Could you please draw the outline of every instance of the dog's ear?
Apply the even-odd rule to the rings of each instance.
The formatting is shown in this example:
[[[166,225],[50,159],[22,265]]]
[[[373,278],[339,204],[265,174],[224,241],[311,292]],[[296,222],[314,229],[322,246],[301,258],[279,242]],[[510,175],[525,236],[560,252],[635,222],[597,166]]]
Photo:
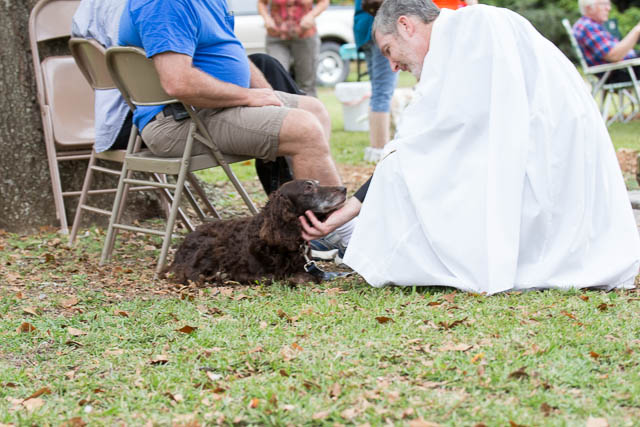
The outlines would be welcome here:
[[[270,200],[262,211],[264,220],[259,232],[260,238],[271,246],[277,246],[284,247],[288,250],[293,251],[298,248],[301,237],[301,227],[298,219],[295,213],[295,206],[289,198],[276,191],[270,196]]]

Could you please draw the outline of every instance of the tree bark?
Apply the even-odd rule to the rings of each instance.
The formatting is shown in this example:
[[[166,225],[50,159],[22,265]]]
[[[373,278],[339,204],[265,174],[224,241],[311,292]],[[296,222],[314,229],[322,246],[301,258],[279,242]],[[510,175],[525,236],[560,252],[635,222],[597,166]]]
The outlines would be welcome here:
[[[0,0],[0,130],[0,144],[2,151],[0,158],[0,228],[12,232],[33,232],[43,226],[59,227],[55,209],[39,108],[36,96],[36,88],[28,32],[29,13],[38,0]],[[60,163],[63,189],[81,189],[88,161],[70,161]],[[147,217],[158,213],[157,197],[132,197],[135,208],[136,217]],[[51,43],[44,42],[40,47],[41,54],[68,54],[67,39]],[[78,197],[65,197],[65,203],[68,221],[71,226]],[[105,209],[110,209],[113,196],[100,196],[97,205]],[[106,183],[115,186],[113,179],[99,177],[94,186],[100,186]],[[82,213],[90,222],[96,219],[94,215]],[[101,224],[106,220],[101,216]]]

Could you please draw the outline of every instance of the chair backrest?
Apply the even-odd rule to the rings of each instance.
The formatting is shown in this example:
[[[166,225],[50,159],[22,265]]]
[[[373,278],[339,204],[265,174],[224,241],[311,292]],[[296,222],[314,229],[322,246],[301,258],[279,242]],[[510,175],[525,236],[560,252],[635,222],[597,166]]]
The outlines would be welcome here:
[[[84,78],[71,55],[62,57],[48,57],[42,63],[45,94],[45,105],[40,107],[46,109],[51,121],[54,140],[55,145],[65,148],[77,148],[81,146],[90,146],[95,139],[94,118],[94,92]]]
[[[147,58],[144,50],[134,47],[122,47],[118,46],[107,49],[106,54],[106,62],[113,81],[120,91],[127,102],[136,106],[157,105],[178,102],[176,99],[168,95],[163,89],[158,75],[152,60]]]
[[[93,39],[75,38],[69,39],[69,47],[72,55],[78,67],[89,84],[95,89],[115,89],[116,87],[107,68],[106,61],[106,50],[100,43]]]
[[[573,30],[569,20],[566,18],[562,19],[562,23],[567,33],[575,54],[579,61],[583,70],[587,70],[589,67],[584,57],[584,55],[573,33]]]
[[[80,71],[70,55],[41,57],[38,43],[70,36],[73,16],[80,2],[79,0],[40,0],[32,9],[29,19],[29,32],[38,101],[43,117],[46,144],[66,149],[89,149],[94,140],[94,97],[92,89],[82,76]]]

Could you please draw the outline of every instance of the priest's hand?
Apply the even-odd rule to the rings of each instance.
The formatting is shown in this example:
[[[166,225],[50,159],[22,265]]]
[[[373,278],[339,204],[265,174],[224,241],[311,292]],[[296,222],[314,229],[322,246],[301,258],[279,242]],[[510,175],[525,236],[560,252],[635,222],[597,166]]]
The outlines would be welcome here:
[[[307,241],[318,239],[328,234],[358,215],[362,204],[358,199],[352,197],[339,209],[329,215],[324,222],[319,221],[312,211],[307,210],[304,216],[299,217],[302,227],[302,237]]]

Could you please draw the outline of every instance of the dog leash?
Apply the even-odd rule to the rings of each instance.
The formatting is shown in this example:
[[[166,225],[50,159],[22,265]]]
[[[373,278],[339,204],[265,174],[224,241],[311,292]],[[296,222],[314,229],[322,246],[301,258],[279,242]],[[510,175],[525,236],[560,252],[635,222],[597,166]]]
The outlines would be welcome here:
[[[304,266],[304,270],[308,273],[317,278],[323,281],[330,281],[338,278],[347,277],[352,275],[355,273],[353,271],[349,272],[331,272],[322,270],[310,256],[311,250],[310,245],[306,242],[301,245],[301,247],[303,250],[304,257],[306,262]]]

